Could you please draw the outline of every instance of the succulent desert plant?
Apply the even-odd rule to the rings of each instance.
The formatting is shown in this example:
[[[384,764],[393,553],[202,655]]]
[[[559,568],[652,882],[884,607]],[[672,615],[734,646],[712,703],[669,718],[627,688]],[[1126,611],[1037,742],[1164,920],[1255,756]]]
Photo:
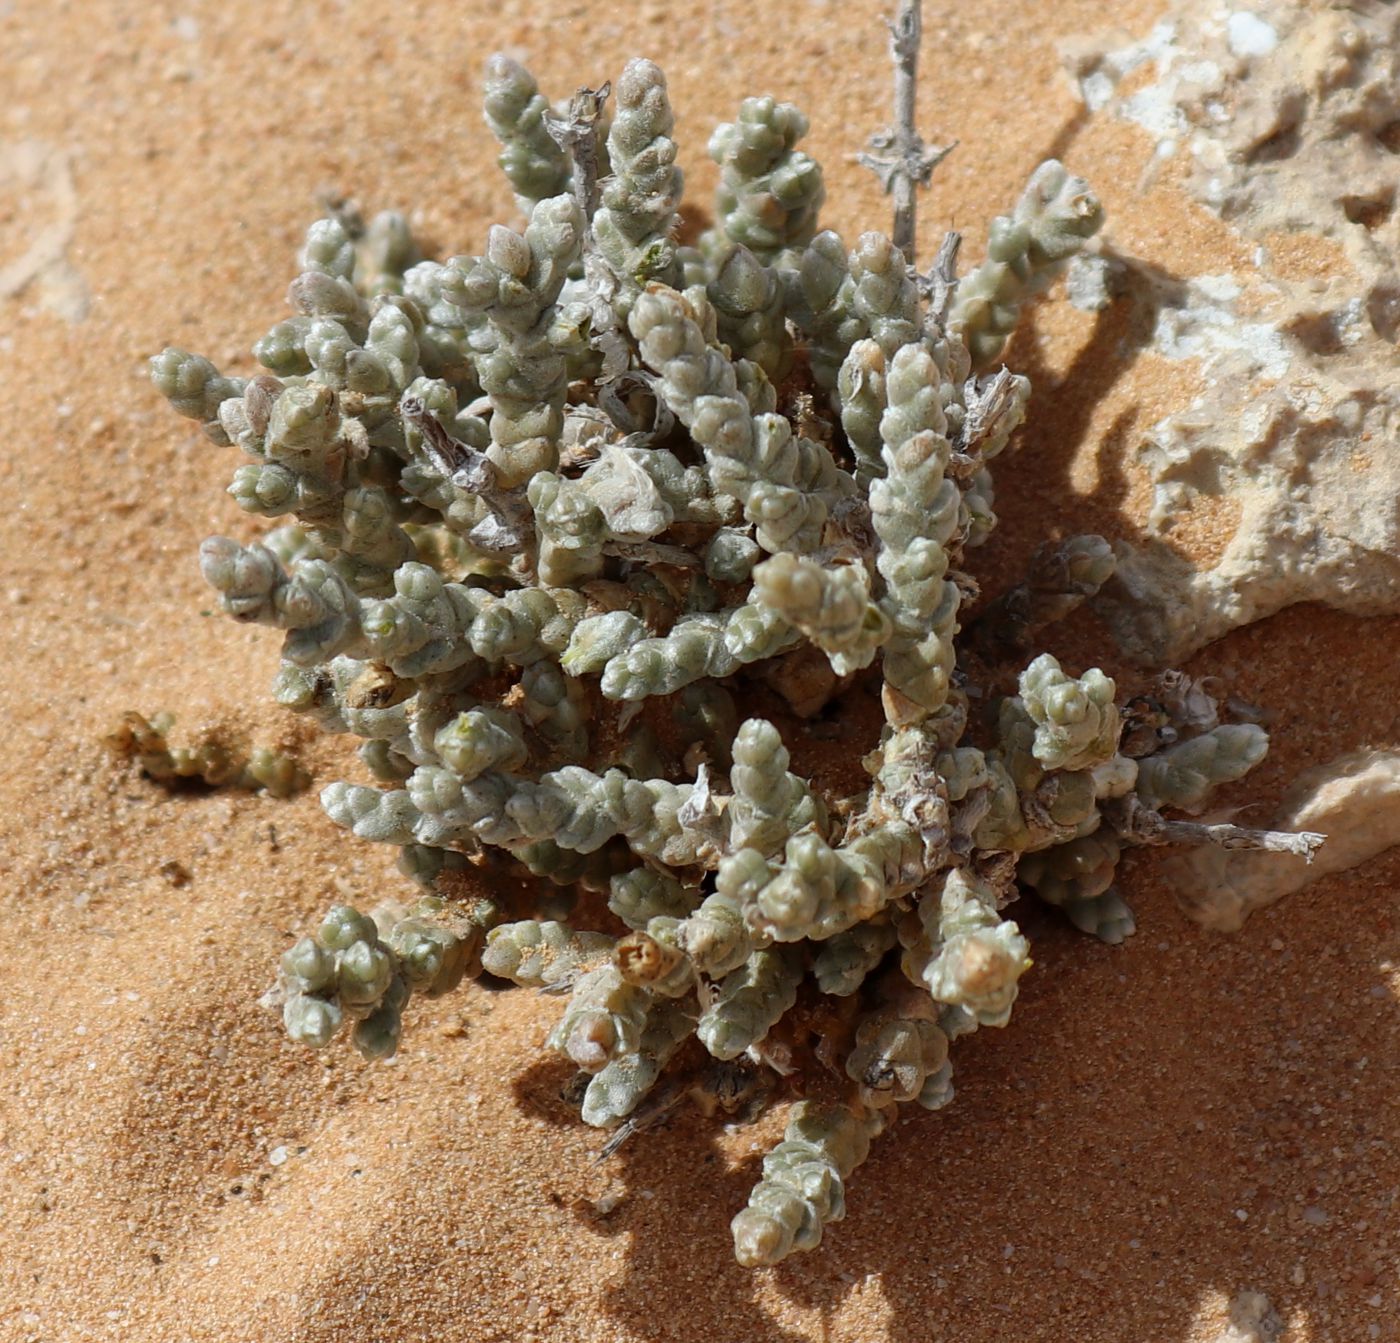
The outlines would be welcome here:
[[[567,998],[548,1042],[583,1072],[582,1119],[621,1136],[643,1126],[659,1092],[762,1093],[752,1078],[802,1073],[806,1091],[733,1233],[740,1262],[767,1265],[815,1244],[844,1208],[843,1183],[903,1102],[937,1109],[952,1099],[950,1042],[1007,1020],[1029,960],[1027,939],[1003,913],[1021,881],[1110,942],[1133,929],[1111,875],[1124,846],[1221,830],[1162,818],[1157,807],[1192,808],[1263,755],[1264,732],[1164,711],[1155,727],[1122,715],[1111,678],[1022,650],[1112,573],[1112,550],[1096,537],[1044,552],[1027,582],[988,612],[973,650],[960,647],[966,556],[994,527],[992,469],[1026,412],[1029,382],[996,364],[1019,313],[1101,225],[1089,185],[1048,161],[990,233],[986,261],[959,280],[952,236],[926,274],[913,264],[913,191],[937,159],[911,128],[918,7],[905,5],[895,29],[900,122],[871,161],[894,192],[899,246],[877,231],[848,244],[819,227],[821,168],[798,148],[807,120],[774,98],[749,98],[709,144],[721,170],[715,227],[691,247],[675,240],[681,184],[665,77],[649,60],[626,65],[604,139],[603,90],[554,109],[520,65],[496,56],[487,70],[487,116],[526,225],[492,227],[481,254],[422,261],[402,217],[341,211],[311,226],[289,296],[294,312],[254,346],[264,373],[229,379],[205,359],[171,348],[152,360],[153,379],[177,410],[246,455],[229,491],[246,512],[286,522],[248,544],[216,537],[204,544],[202,567],[229,614],[286,632],[277,700],[334,732],[357,735],[376,784],[333,782],[320,796],[330,817],[360,837],[403,847],[402,866],[429,894],[372,918],[340,906],[283,957],[280,999],[293,1038],[320,1047],[346,1027],[367,1057],[393,1053],[411,996],[441,993],[480,969]],[[825,720],[871,731],[859,788],[805,775],[792,763]],[[538,905],[454,899],[454,874],[507,859],[537,877]],[[1020,657],[1019,688],[983,723],[968,694],[969,659]],[[560,887],[613,932],[581,931],[558,919]]]

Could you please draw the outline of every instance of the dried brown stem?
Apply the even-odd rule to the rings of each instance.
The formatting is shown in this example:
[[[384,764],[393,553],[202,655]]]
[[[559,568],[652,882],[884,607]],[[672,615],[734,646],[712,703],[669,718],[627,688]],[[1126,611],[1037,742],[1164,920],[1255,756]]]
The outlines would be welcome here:
[[[479,497],[491,512],[468,533],[467,539],[479,549],[492,554],[517,554],[525,548],[533,528],[532,517],[522,491],[504,489],[500,486],[498,469],[486,455],[453,438],[419,398],[405,395],[399,407],[404,421],[420,433],[425,454],[434,467],[456,488]]]
[[[956,266],[962,235],[956,231],[947,231],[923,283],[929,298],[927,320],[942,329],[945,325],[957,283]]]
[[[610,93],[610,82],[605,82],[597,91],[586,87],[578,89],[571,100],[567,116],[562,117],[548,111],[543,118],[547,134],[571,157],[573,165],[573,194],[590,230],[592,217],[598,206],[598,123],[605,103]]]
[[[572,98],[567,117],[545,114],[545,129],[573,162],[573,194],[585,220],[582,245],[585,276],[592,294],[591,308],[593,327],[590,344],[604,356],[599,378],[605,384],[625,372],[629,361],[627,346],[617,326],[617,316],[611,301],[618,289],[619,279],[595,243],[592,221],[599,204],[598,175],[598,122],[612,86],[607,81],[597,90],[581,87]]]
[[[1163,842],[1211,843],[1226,849],[1251,849],[1295,854],[1310,862],[1314,852],[1326,839],[1326,835],[1315,832],[1282,832],[1243,828],[1228,824],[1208,824],[1176,820],[1164,820],[1162,830]]]
[[[1134,793],[1107,808],[1114,829],[1127,841],[1148,845],[1159,845],[1172,843],[1213,844],[1228,850],[1260,850],[1293,854],[1311,862],[1313,853],[1326,839],[1325,835],[1315,832],[1287,832],[1251,829],[1224,823],[1214,824],[1164,818],[1159,812],[1143,805]]]

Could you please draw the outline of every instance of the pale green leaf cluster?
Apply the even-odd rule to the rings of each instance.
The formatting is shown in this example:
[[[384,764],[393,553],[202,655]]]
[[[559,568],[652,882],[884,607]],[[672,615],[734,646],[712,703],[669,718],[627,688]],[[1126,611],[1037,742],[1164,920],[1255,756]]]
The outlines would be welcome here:
[[[1038,167],[1012,214],[994,219],[988,236],[987,259],[961,282],[951,313],[951,326],[963,337],[976,368],[988,367],[1000,355],[1025,303],[1050,284],[1101,225],[1104,211],[1085,180],[1071,175],[1059,162],[1051,160]]]
[[[398,1048],[404,1007],[414,992],[436,997],[459,984],[480,949],[482,931],[496,914],[488,905],[468,910],[451,908],[440,898],[425,896],[383,927],[347,904],[331,908],[314,935],[303,937],[281,957],[281,991],[284,1023],[294,1041],[323,1048],[344,1025],[352,1023],[353,1045],[368,1059],[392,1056]]]

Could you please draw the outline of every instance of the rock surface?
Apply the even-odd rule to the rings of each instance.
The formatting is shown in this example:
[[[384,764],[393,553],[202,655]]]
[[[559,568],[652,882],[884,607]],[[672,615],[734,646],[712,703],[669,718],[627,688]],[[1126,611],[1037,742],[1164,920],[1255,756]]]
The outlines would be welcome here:
[[[1303,774],[1287,795],[1272,828],[1324,832],[1328,839],[1312,859],[1255,851],[1196,850],[1170,860],[1168,877],[1176,877],[1181,907],[1202,925],[1221,931],[1236,931],[1250,914],[1333,873],[1346,871],[1400,843],[1400,751],[1369,751],[1350,754]]]
[[[1189,0],[1142,41],[1118,47],[1077,43],[1068,60],[1086,107],[1143,125],[1157,140],[1143,179],[1174,172],[1200,201],[1257,243],[1249,272],[1179,278],[1115,257],[1116,288],[1155,313],[1151,347],[1169,359],[1198,359],[1203,387],[1193,402],[1153,425],[1139,451],[1155,489],[1144,540],[1122,546],[1117,579],[1100,598],[1100,608],[1128,654],[1144,662],[1178,661],[1227,631],[1300,601],[1320,601],[1360,615],[1400,610],[1400,392],[1394,377],[1400,296],[1394,261],[1400,241],[1394,189],[1400,138],[1399,11],[1393,5],[1345,11],[1279,3],[1252,11]],[[1233,537],[1213,565],[1198,569],[1174,542],[1174,529],[1188,511],[1224,501],[1237,511]],[[1336,263],[1323,271],[1297,264],[1293,244],[1301,231],[1333,243]],[[1144,85],[1137,72],[1150,65],[1153,79]]]
[[[1282,1331],[1282,1323],[1267,1297],[1261,1293],[1245,1290],[1230,1301],[1228,1309],[1228,1323],[1211,1343],[1275,1343]]]

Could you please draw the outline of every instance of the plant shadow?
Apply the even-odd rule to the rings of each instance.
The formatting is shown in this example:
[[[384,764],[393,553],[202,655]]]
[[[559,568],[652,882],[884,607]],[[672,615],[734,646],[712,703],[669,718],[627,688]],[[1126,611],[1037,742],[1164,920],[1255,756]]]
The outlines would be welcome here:
[[[1313,1303],[1312,1289],[1301,1301],[1290,1243],[1309,1189],[1336,1211],[1357,1207],[1367,1181],[1365,1160],[1340,1153],[1330,1134],[1349,1131],[1372,1143],[1395,1141],[1396,1115],[1384,1106],[1385,1077],[1400,1067],[1400,1036],[1376,1029],[1391,1005],[1375,992],[1385,963],[1400,957],[1400,931],[1379,894],[1361,907],[1338,877],[1313,897],[1324,915],[1288,927],[1287,952],[1274,952],[1285,915],[1264,911],[1241,933],[1223,940],[1186,924],[1151,874],[1151,855],[1135,864],[1141,932],[1122,948],[1102,948],[1024,900],[1015,913],[1032,937],[1037,960],[1009,1031],[980,1033],[954,1045],[956,1100],[940,1113],[913,1112],[881,1139],[848,1183],[848,1214],[816,1251],[754,1273],[734,1264],[726,1227],[760,1172],[758,1151],[728,1163],[708,1122],[691,1115],[624,1147],[612,1161],[627,1198],[602,1224],[626,1244],[623,1266],[604,1299],[621,1337],[841,1343],[877,1338],[1000,1343],[1010,1335],[1032,1343],[1124,1337],[1187,1338],[1206,1298],[1259,1288],[1296,1317]],[[1328,990],[1327,949],[1347,969],[1346,1011],[1327,1015],[1325,1031],[1298,1028]],[[656,1283],[693,1282],[684,1322],[657,1321]],[[1351,1232],[1338,1221],[1304,1242],[1309,1264],[1335,1262]],[[1359,1267],[1355,1283],[1332,1281],[1349,1310],[1362,1310],[1366,1277]],[[1242,1023],[1241,996],[1254,1008]]]

